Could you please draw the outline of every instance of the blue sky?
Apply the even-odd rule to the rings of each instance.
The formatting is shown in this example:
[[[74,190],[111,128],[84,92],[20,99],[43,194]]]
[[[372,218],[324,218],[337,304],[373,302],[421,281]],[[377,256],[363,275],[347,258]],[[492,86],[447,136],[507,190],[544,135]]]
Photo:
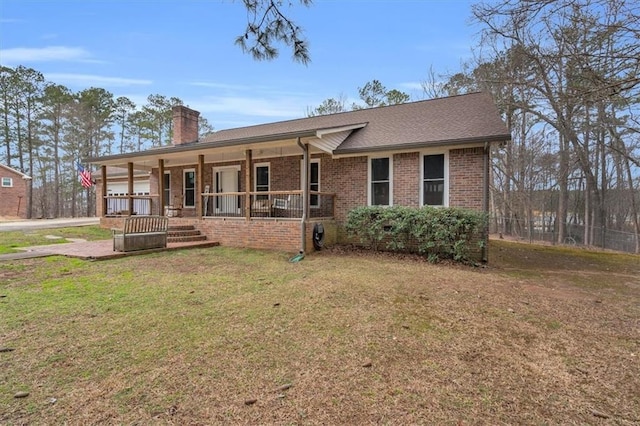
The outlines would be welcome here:
[[[49,81],[63,84],[75,91],[94,86],[105,88],[117,96],[126,96],[141,106],[150,93],[181,98],[187,105],[200,111],[217,130],[305,116],[308,107],[313,108],[329,97],[347,96],[349,102],[357,100],[357,88],[374,79],[380,80],[387,88],[405,91],[417,100],[423,97],[419,82],[426,80],[431,66],[436,73],[457,72],[463,61],[471,60],[479,29],[470,23],[472,1],[454,0],[317,0],[308,8],[298,5],[286,10],[304,30],[310,46],[311,63],[306,66],[293,62],[289,51],[283,47],[278,58],[272,61],[257,62],[234,45],[234,38],[243,32],[248,17],[241,1],[201,0],[56,0],[3,0],[0,4],[0,64],[13,67],[23,65],[41,71]]]

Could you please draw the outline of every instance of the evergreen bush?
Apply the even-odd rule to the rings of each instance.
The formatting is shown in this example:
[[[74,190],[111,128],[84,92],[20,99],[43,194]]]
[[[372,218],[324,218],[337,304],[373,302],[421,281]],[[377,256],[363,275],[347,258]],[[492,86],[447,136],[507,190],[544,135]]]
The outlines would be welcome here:
[[[345,228],[350,237],[357,237],[363,245],[377,251],[382,250],[418,253],[428,258],[432,262],[445,259],[450,259],[460,262],[471,262],[471,254],[478,251],[474,248],[482,248],[485,243],[483,235],[487,219],[485,213],[461,208],[442,208],[428,207],[416,208],[397,206],[392,207],[370,206],[355,208],[349,212]]]

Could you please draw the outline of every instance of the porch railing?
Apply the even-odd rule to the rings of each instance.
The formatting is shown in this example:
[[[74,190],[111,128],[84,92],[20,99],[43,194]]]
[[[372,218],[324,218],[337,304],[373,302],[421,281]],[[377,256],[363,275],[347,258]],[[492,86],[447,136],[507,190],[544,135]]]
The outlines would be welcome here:
[[[303,192],[299,191],[272,191],[250,192],[249,216],[253,218],[278,218],[301,219],[303,211]],[[247,192],[229,192],[227,193],[202,193],[203,217],[244,217],[247,197]],[[335,194],[311,191],[309,197],[308,218],[322,218],[335,217]]]
[[[131,202],[133,206],[133,214],[138,215],[149,215],[153,213],[153,205],[152,200],[155,196],[132,196],[124,195],[116,196],[108,195],[105,196],[106,202],[106,212],[103,213],[108,216],[115,216],[122,215],[127,216],[131,213],[129,207]]]

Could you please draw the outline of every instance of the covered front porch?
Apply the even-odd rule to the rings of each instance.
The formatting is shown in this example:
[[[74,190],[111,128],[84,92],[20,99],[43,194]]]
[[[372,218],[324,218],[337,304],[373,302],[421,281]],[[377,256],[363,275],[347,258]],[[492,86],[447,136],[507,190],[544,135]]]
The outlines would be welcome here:
[[[321,191],[322,173],[320,158],[327,155],[297,137],[242,147],[206,147],[196,150],[184,150],[169,146],[167,152],[148,152],[102,158],[100,162],[102,180],[97,191],[98,201],[98,213],[103,227],[119,227],[126,216],[151,214],[168,216],[172,224],[191,224],[210,239],[231,246],[280,249],[291,251],[305,251],[311,248],[314,227],[321,223],[326,230],[327,242],[336,242],[336,194]],[[109,176],[108,166],[124,168],[128,171],[127,183],[129,190],[125,195],[110,195],[107,191]],[[150,183],[150,194],[138,195],[134,192],[134,178],[147,172]]]
[[[183,195],[175,195],[171,203],[161,202],[159,195],[102,195],[103,208],[101,217],[126,217],[134,215],[162,215],[172,218],[193,217],[204,218],[239,218],[244,217],[248,214],[249,218],[303,219],[303,212],[304,194],[300,189],[290,191],[234,192],[225,193],[203,192],[199,194],[203,211],[199,216],[194,208],[192,212],[184,206]],[[307,218],[312,219],[335,218],[335,194],[310,191]]]

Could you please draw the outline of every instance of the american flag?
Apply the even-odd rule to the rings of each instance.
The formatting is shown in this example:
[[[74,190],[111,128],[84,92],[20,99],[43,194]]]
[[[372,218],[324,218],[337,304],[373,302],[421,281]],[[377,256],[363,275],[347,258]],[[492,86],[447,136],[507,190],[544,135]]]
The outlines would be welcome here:
[[[77,163],[77,168],[79,173],[82,186],[86,188],[90,188],[93,184],[90,171],[86,170],[80,163]]]

